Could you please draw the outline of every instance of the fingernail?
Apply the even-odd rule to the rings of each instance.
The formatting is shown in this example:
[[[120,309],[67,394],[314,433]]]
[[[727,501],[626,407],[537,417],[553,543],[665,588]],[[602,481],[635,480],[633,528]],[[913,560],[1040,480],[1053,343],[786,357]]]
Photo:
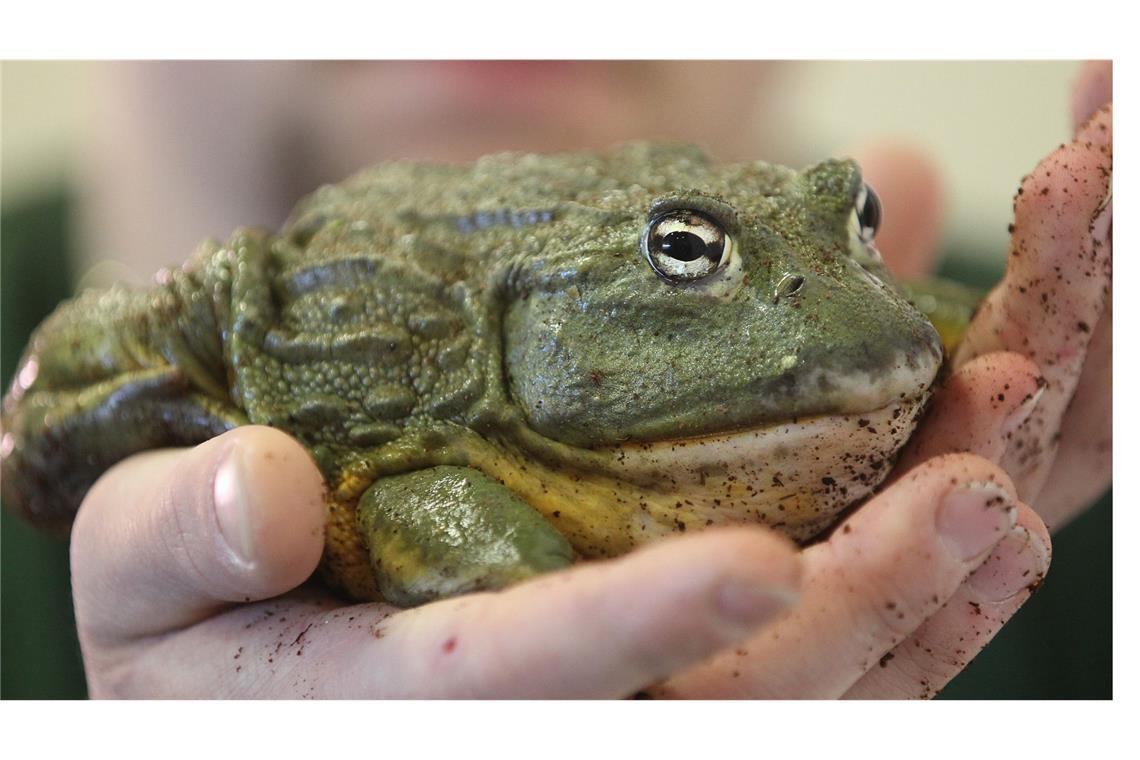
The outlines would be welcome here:
[[[751,628],[771,618],[798,601],[800,595],[797,590],[778,586],[762,586],[741,581],[728,581],[719,589],[718,604],[721,615],[735,625]]]
[[[1025,423],[1037,405],[1047,388],[1042,379],[1037,390],[1029,396],[1017,407],[1012,412],[1002,424],[1001,431],[1003,437],[1008,437]]]
[[[249,505],[244,483],[244,468],[241,446],[233,446],[227,453],[225,459],[216,473],[214,484],[214,502],[215,514],[223,539],[234,556],[241,562],[251,563],[254,551]]]
[[[1016,518],[1016,504],[1012,497],[997,485],[991,482],[976,482],[950,491],[944,496],[936,517],[937,530],[949,551],[961,561],[969,561],[991,550],[1012,527]]]
[[[978,601],[992,603],[1003,602],[1013,597],[1025,589],[1040,582],[1048,567],[1049,550],[1037,535],[1018,525],[998,544],[987,559],[970,577],[968,583]]]

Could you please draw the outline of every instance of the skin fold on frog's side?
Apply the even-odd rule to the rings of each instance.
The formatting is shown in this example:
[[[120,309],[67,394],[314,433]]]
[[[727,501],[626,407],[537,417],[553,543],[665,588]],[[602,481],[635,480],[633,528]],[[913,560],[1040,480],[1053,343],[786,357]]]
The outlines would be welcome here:
[[[873,492],[912,431],[943,359],[940,335],[887,273],[872,242],[881,209],[853,161],[828,160],[799,172],[760,162],[717,165],[690,147],[634,142],[604,154],[493,155],[466,166],[388,163],[316,192],[300,204],[279,234],[240,229],[226,244],[205,243],[186,266],[161,272],[154,291],[89,291],[61,307],[35,332],[3,405],[3,500],[37,523],[66,530],[90,484],[113,463],[142,450],[198,443],[241,424],[270,424],[298,438],[319,465],[329,488],[323,575],[351,596],[411,605],[477,589],[495,588],[587,558],[614,556],[666,534],[732,523],[763,524],[803,541],[827,528],[842,510]]]

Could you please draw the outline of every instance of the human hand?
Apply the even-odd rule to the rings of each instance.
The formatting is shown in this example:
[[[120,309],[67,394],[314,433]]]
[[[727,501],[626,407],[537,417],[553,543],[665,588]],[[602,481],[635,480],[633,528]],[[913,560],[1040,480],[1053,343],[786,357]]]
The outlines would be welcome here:
[[[627,695],[721,652],[751,652],[749,679],[704,677],[703,690],[745,689],[746,695],[815,696],[862,692],[926,695],[941,684],[928,668],[960,668],[1026,596],[1048,564],[1048,536],[1032,512],[1022,506],[1014,528],[1011,485],[996,466],[961,454],[929,462],[867,505],[826,542],[799,554],[779,537],[759,529],[725,529],[663,542],[619,560],[582,565],[501,592],[476,594],[405,611],[380,603],[345,604],[315,584],[302,585],[321,556],[324,510],[320,476],[301,447],[280,431],[246,426],[193,449],[153,452],[132,458],[111,469],[90,491],[73,528],[72,561],[76,616],[91,694],[98,697],[614,697]],[[877,667],[897,652],[901,663],[919,657],[915,677],[892,677]],[[742,643],[760,630],[775,630],[776,649]],[[671,684],[669,693],[703,693]],[[802,572],[805,598],[797,605]]]
[[[617,697],[626,695],[746,638],[798,598],[800,560],[788,541],[759,529],[732,529],[660,543],[619,560],[586,564],[500,592],[475,594],[404,611],[385,604],[345,604],[314,583],[299,587],[316,567],[322,550],[325,512],[320,474],[301,447],[283,433],[264,427],[242,427],[193,449],[150,452],[119,463],[94,485],[79,511],[72,533],[72,566],[76,619],[90,690],[94,697]]]
[[[803,579],[800,603],[747,641],[650,689],[652,696],[690,698],[894,698],[930,698],[964,669],[1031,594],[1047,572],[1052,548],[1044,523],[1026,504],[1016,502],[1011,479],[990,461],[970,454],[949,454],[921,463],[841,523],[827,539],[802,551]],[[1011,422],[1011,417],[992,415],[971,420],[968,435],[979,442],[1000,438],[1000,429]]]

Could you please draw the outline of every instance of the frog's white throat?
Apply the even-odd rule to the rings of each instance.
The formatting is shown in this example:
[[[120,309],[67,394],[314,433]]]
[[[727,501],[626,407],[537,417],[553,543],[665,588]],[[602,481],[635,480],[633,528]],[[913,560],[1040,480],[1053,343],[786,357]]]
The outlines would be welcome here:
[[[896,454],[912,433],[928,394],[918,398],[901,400],[866,413],[818,416],[749,430],[680,440],[627,444],[611,448],[625,474],[648,491],[631,527],[634,535],[648,538],[676,530],[681,522],[696,523],[696,527],[719,524],[758,523],[773,527],[798,540],[809,538],[827,527],[840,511],[870,494],[888,474]]]

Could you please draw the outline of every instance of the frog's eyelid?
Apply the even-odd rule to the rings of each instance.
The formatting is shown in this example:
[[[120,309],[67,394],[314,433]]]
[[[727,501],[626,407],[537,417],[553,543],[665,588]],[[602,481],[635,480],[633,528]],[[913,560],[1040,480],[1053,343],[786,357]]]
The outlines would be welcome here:
[[[685,192],[655,199],[650,205],[647,219],[651,222],[664,215],[676,210],[691,210],[708,216],[722,228],[726,234],[737,234],[739,225],[737,210],[729,204],[707,195],[695,192]]]

